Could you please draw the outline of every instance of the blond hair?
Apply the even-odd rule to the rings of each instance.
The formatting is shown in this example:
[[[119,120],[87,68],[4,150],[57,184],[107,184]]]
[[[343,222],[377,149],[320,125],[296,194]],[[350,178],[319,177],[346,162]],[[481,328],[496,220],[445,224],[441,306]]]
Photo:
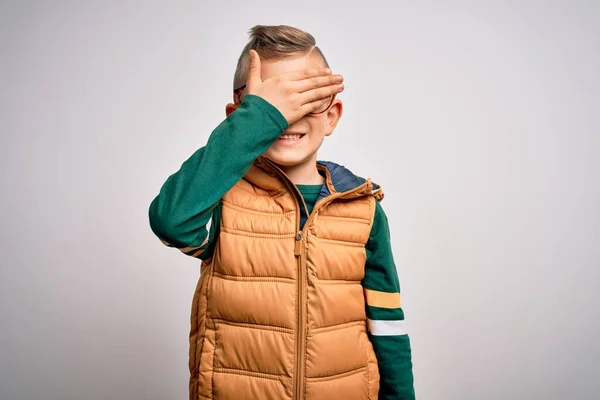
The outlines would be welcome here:
[[[244,48],[238,60],[233,83],[233,89],[237,89],[246,83],[249,66],[249,50],[253,49],[257,52],[262,60],[272,60],[285,58],[298,53],[307,53],[314,51],[322,57],[325,67],[329,67],[328,63],[323,54],[316,44],[315,38],[310,34],[297,28],[285,25],[270,26],[262,25],[257,25],[250,29],[249,34],[250,39]]]

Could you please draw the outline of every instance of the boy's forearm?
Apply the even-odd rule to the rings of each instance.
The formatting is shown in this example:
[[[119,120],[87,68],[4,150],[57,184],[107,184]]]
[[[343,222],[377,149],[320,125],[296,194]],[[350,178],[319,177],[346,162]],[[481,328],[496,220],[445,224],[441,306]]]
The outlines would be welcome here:
[[[388,336],[377,336],[369,335],[377,356],[380,376],[380,383],[379,400],[414,400],[415,398],[410,340],[408,335]]]
[[[218,203],[224,194],[244,176],[256,158],[266,151],[287,127],[287,122],[280,112],[260,97],[248,95],[240,107],[218,126],[211,134],[206,145],[198,150],[182,164],[181,168],[167,179],[156,198],[152,201],[149,211],[150,225],[155,234],[167,244],[180,248],[201,246],[206,240],[206,226],[212,215],[212,210]]]
[[[413,380],[411,347],[409,338],[404,323],[404,311],[400,308],[388,303],[380,297],[371,295],[367,299],[366,312],[369,324],[369,336],[378,362],[380,377],[380,386],[379,399],[386,400],[411,400],[415,398]],[[383,299],[392,294],[385,293]],[[378,304],[379,306],[374,306],[367,303]]]

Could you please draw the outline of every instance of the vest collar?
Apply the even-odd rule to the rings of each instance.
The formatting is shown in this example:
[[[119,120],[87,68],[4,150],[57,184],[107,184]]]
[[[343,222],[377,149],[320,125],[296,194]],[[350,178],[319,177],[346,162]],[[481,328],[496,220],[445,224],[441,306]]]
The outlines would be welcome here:
[[[365,179],[356,175],[343,166],[330,161],[317,161],[317,167],[325,177],[325,181],[320,194],[320,198],[327,197],[334,194],[343,193],[339,198],[346,199],[359,197],[368,195],[372,195],[379,201],[383,200],[384,195],[381,187],[369,178]],[[260,155],[255,161],[243,178],[258,186],[269,191],[277,191],[286,190],[286,185],[293,184],[281,169],[272,161]]]

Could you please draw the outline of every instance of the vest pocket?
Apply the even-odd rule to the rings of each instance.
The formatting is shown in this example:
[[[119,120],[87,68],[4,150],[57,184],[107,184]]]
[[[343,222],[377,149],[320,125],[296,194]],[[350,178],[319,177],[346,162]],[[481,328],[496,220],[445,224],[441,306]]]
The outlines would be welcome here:
[[[306,399],[315,400],[362,400],[371,399],[370,394],[368,391],[366,366],[358,369],[340,374],[324,377],[306,378]]]
[[[378,395],[380,382],[380,378],[377,360],[372,344],[368,337],[366,331],[361,333],[361,337],[364,342],[366,351],[367,363],[368,394],[368,400],[378,400]]]
[[[206,391],[201,392],[200,369],[202,363],[203,355],[206,352],[205,345],[210,341],[206,340],[207,330],[207,318],[206,314],[207,310],[207,293],[211,272],[211,265],[203,261],[200,275],[194,295],[192,305],[190,339],[189,364],[190,377],[189,384],[189,400],[208,399]]]
[[[206,329],[200,358],[199,369],[198,390],[200,398],[205,399],[213,399],[213,379],[214,357],[216,344],[215,331],[211,329]]]

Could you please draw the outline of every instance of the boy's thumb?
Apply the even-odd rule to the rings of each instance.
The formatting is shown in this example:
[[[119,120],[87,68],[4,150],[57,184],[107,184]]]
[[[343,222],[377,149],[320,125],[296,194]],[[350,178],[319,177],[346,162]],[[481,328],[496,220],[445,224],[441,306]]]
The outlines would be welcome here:
[[[249,50],[249,67],[248,84],[251,84],[255,82],[262,82],[261,75],[261,65],[260,58],[258,54],[255,50]]]

